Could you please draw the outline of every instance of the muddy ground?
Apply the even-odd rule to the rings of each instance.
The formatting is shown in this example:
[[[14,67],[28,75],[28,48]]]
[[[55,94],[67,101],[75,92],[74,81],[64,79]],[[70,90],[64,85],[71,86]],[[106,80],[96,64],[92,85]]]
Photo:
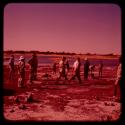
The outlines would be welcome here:
[[[94,73],[95,73],[95,79],[92,79],[89,75],[89,79],[85,81],[83,77],[83,70],[81,70],[81,74],[82,82],[84,82],[80,85],[77,80],[78,79],[73,80],[70,84],[66,81],[65,83],[63,79],[60,80],[58,84],[55,83],[56,77],[57,79],[58,74],[53,74],[51,67],[52,66],[43,66],[45,67],[39,66],[38,69],[38,75],[37,79],[33,84],[29,84],[29,67],[27,64],[26,69],[26,78],[25,82],[26,84],[25,88],[18,88],[17,85],[17,78],[18,80],[17,70],[16,70],[14,79],[13,81],[9,81],[9,70],[7,66],[4,66],[4,115],[5,119],[10,120],[19,120],[48,121],[52,120],[57,121],[114,121],[119,119],[121,111],[121,104],[119,100],[120,99],[114,99],[113,96],[114,84],[116,73],[116,66],[115,68],[109,67],[104,67],[103,73],[103,77],[102,78],[98,78],[98,73],[97,69]],[[33,96],[33,101],[31,102],[27,102],[26,99],[30,92]],[[68,78],[70,78],[72,74],[71,69],[68,74]],[[50,75],[48,78],[42,76],[46,73]],[[15,101],[16,96],[18,98],[18,102],[17,100]]]

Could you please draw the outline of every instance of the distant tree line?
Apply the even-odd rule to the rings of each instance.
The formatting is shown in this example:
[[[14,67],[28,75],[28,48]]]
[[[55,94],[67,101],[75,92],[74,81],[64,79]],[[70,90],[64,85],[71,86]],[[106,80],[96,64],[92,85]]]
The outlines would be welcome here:
[[[72,52],[73,53],[69,52],[63,52],[65,51],[61,52],[57,52],[45,51],[36,51],[34,50],[30,51],[16,50],[18,51],[8,50],[3,52],[6,52],[4,53],[10,54],[14,53],[21,54],[26,54],[30,53],[28,54],[33,53],[40,54],[44,54],[51,55],[49,54],[63,55],[89,55],[87,56],[91,55],[89,56],[93,55],[97,55],[108,56],[117,56],[113,54],[114,53],[104,54],[99,54],[93,53],[95,54],[90,53],[82,54],[81,53],[79,54]]]
[[[4,51],[5,53],[10,54],[15,53],[24,54],[31,53],[44,54],[55,54],[59,55],[57,54],[68,55],[76,55],[76,53],[64,52],[58,52],[44,51],[45,52],[37,51],[28,51],[18,50],[16,51],[10,50],[6,51]]]

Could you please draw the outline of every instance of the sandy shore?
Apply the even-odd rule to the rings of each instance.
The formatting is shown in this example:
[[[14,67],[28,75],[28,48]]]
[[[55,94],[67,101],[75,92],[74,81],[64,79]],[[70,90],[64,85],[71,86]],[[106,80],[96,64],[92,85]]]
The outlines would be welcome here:
[[[96,79],[92,79],[90,76],[86,82],[83,77],[83,72],[81,69],[81,76],[83,84],[80,85],[77,80],[73,80],[70,84],[62,79],[60,80],[58,84],[55,83],[56,77],[57,79],[58,74],[53,74],[51,67],[52,66],[39,66],[38,71],[38,78],[31,86],[29,83],[29,67],[27,64],[26,69],[26,77],[25,84],[26,82],[26,87],[21,89],[17,87],[17,82],[18,76],[16,72],[15,75],[14,81],[9,81],[8,75],[9,71],[8,67],[4,65],[4,91],[5,89],[4,98],[4,115],[5,119],[10,120],[21,120],[48,121],[52,120],[57,121],[111,121],[118,120],[119,116],[120,116],[121,104],[118,100],[114,100],[113,98],[113,94],[114,84],[116,72],[116,68],[106,67],[104,67],[103,76],[102,78],[98,78],[98,72],[96,69],[95,74]],[[33,102],[28,102],[27,103],[26,98],[29,92],[33,94]],[[48,78],[43,77],[44,73],[47,73],[51,76]],[[70,78],[72,74],[71,69],[68,73],[68,78]],[[15,97],[19,97],[19,102],[14,101]],[[22,106],[24,108],[19,108]]]

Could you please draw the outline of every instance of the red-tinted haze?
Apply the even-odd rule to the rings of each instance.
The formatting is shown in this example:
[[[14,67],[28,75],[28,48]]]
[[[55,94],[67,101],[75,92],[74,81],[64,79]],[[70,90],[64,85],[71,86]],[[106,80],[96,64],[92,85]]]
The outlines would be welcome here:
[[[67,52],[88,53],[86,52],[103,54],[106,53],[114,53],[121,54],[121,11],[118,5],[112,4],[45,4],[9,4],[5,7],[4,12],[4,50],[28,50],[51,51],[63,51]]]

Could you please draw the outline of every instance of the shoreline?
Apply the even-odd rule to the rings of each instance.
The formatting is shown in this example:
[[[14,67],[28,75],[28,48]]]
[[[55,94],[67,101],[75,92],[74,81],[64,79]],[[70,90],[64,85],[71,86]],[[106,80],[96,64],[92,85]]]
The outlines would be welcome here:
[[[96,54],[98,55],[89,54],[91,55],[83,54],[78,54],[72,55],[68,54],[70,55],[66,54],[37,54],[37,56],[49,56],[47,57],[53,56],[61,58],[62,56],[66,56],[67,58],[70,57],[81,57],[79,58],[84,59],[86,57],[89,59],[117,59],[121,56],[119,55],[104,55]],[[8,59],[11,54],[17,55],[21,56],[19,55],[23,55],[26,56],[24,55],[30,56],[33,54],[31,53],[13,53],[7,54],[9,53],[5,53],[3,54],[4,58],[8,57]]]

